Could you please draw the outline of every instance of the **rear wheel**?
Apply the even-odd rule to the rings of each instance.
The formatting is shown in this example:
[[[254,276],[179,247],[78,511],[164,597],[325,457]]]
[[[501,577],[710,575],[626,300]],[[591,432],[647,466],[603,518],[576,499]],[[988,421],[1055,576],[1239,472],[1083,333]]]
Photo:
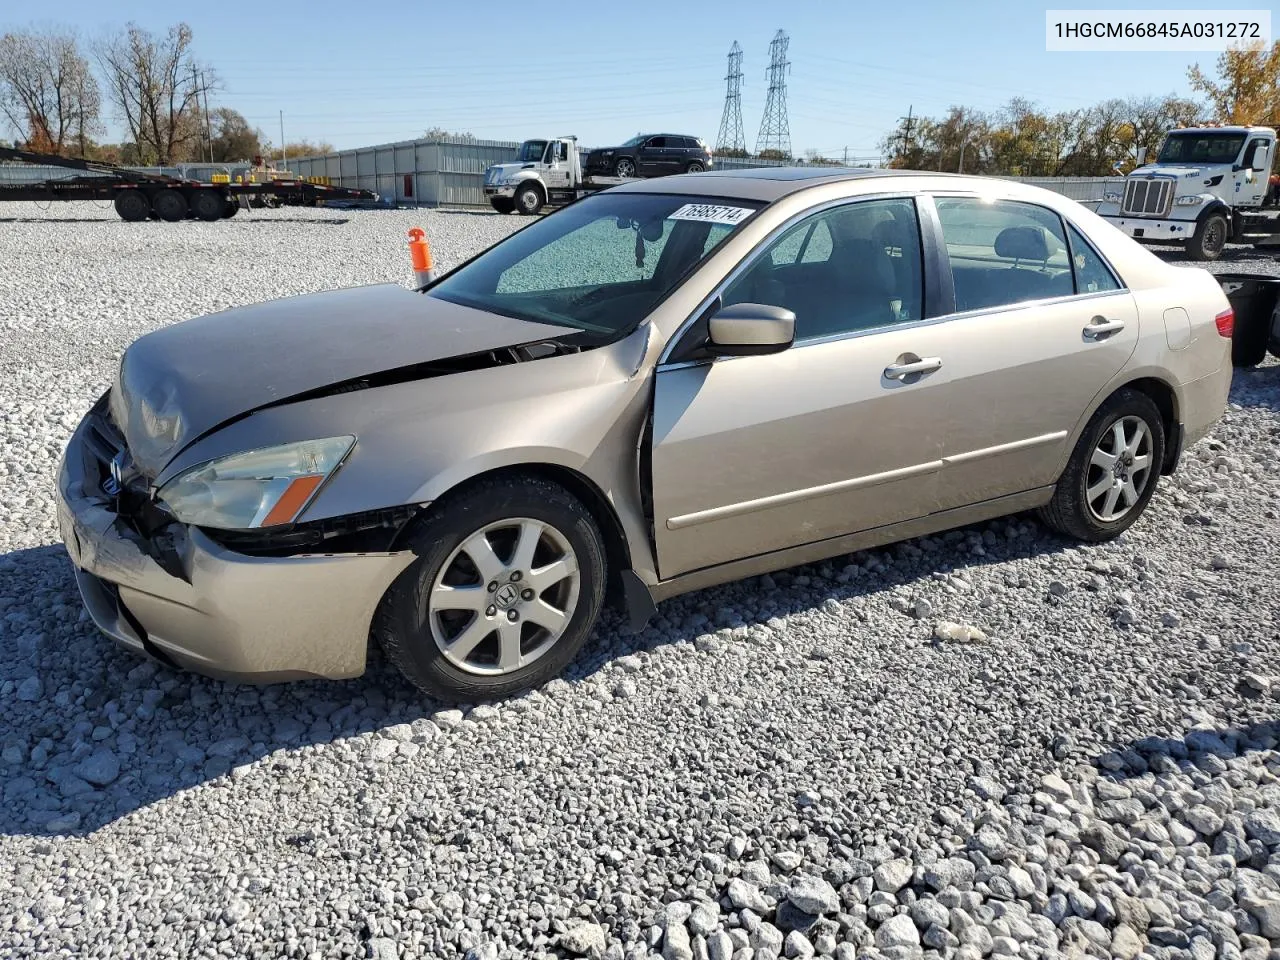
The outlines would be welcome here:
[[[1198,222],[1194,234],[1185,246],[1190,259],[1198,261],[1209,261],[1216,260],[1221,256],[1226,244],[1228,233],[1228,221],[1222,214],[1211,214]]]
[[[373,630],[392,661],[414,685],[434,697],[454,703],[505,697],[553,678],[574,658],[595,625],[603,599],[606,573],[604,543],[590,512],[563,487],[530,477],[487,480],[430,508],[408,543],[418,559],[399,577],[382,600]]]
[[[188,205],[185,197],[178,190],[170,189],[165,189],[158,192],[151,203],[155,213],[159,218],[168,222],[176,222],[186,218],[188,211]]]
[[[191,201],[191,208],[193,213],[203,221],[214,221],[222,219],[227,200],[218,190],[204,189],[195,192]]]
[[[234,198],[229,198],[226,203],[222,215],[223,218],[231,218],[239,211],[241,205],[239,200]]]
[[[522,215],[534,215],[540,210],[544,203],[542,191],[538,186],[532,183],[526,183],[517,189],[514,198],[515,209]]]
[[[1100,542],[1116,537],[1136,521],[1153,495],[1164,457],[1165,431],[1160,411],[1146,394],[1125,388],[1106,400],[1087,424],[1056,487],[1053,500],[1039,511],[1042,520],[1060,533],[1088,542]]]
[[[513,198],[495,196],[490,199],[491,206],[497,212],[501,214],[510,214],[515,208],[515,202]]]
[[[139,222],[148,218],[151,212],[151,204],[146,195],[139,191],[131,189],[123,191],[117,194],[114,200],[114,207],[118,215],[127,222]]]

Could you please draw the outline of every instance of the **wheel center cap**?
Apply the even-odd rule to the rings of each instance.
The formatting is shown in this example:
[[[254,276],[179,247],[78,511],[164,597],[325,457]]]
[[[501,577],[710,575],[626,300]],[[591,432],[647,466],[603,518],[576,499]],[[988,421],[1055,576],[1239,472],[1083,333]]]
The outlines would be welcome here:
[[[501,609],[508,609],[517,603],[520,598],[520,591],[513,583],[507,583],[502,586],[495,592],[494,597],[495,602]]]

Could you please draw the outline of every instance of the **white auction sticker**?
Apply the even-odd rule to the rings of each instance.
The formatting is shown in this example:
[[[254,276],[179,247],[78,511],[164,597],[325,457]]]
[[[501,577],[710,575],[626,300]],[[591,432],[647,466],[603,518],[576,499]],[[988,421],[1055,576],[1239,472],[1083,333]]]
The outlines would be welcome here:
[[[691,203],[683,206],[668,216],[668,219],[695,221],[735,225],[743,221],[755,211],[751,208]]]

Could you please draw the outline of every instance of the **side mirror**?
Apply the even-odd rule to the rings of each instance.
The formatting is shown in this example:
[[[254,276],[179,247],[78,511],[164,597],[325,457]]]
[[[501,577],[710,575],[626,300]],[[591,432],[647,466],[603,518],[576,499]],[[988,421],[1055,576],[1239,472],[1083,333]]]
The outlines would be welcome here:
[[[791,310],[773,305],[750,303],[738,303],[721,309],[709,319],[708,351],[717,356],[747,356],[779,353],[793,345],[795,332],[795,314]]]

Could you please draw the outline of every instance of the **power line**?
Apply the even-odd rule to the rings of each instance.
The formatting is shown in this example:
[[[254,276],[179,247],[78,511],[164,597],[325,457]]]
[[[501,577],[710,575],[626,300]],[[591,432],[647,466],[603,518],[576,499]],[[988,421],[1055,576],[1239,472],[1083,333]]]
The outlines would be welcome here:
[[[791,145],[787,107],[786,76],[790,66],[787,56],[789,38],[783,30],[778,29],[770,45],[770,65],[767,73],[769,85],[765,109],[756,143],[756,152],[775,151],[786,157],[791,157]]]
[[[741,108],[742,60],[742,49],[735,39],[728,55],[728,71],[726,77],[726,94],[723,112],[715,148],[717,152],[726,152],[745,153],[746,147]]]

